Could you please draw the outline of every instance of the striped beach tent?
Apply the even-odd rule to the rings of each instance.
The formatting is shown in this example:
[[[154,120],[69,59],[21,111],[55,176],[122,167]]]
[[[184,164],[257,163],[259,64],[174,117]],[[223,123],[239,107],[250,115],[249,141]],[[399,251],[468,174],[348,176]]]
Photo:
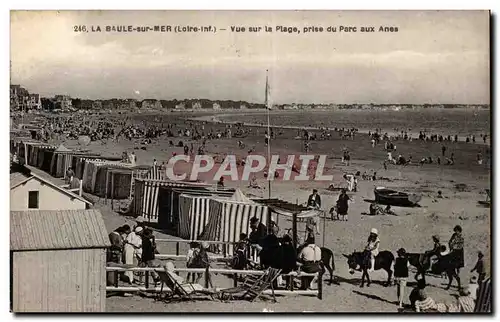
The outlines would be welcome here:
[[[166,171],[166,170],[159,168],[161,167],[155,166],[157,167],[151,167],[151,169],[147,175],[146,179],[159,180],[167,180]]]
[[[253,202],[245,202],[229,200],[213,199],[210,203],[210,212],[214,214],[210,216],[209,221],[199,239],[202,240],[214,240],[226,242],[236,242],[240,240],[240,233],[250,234],[250,219],[255,216],[263,223],[267,223],[268,218],[271,214],[267,206]],[[233,254],[233,245],[229,245],[228,250],[229,255]]]
[[[175,188],[208,189],[213,185],[193,182],[158,180],[137,178],[135,181],[134,195],[132,203],[133,215],[145,217],[147,221],[152,222],[159,223],[159,212],[160,208],[159,205],[161,204],[162,215],[166,219],[164,222],[166,227],[162,228],[177,229],[177,227],[172,225],[173,221],[171,221],[173,208],[172,196],[167,189],[160,195],[160,188]]]
[[[492,297],[492,293],[491,278],[487,278],[479,285],[479,289],[478,290],[476,303],[475,307],[474,312],[479,313],[491,313],[492,311],[491,303]]]
[[[235,191],[229,190],[227,191],[184,191],[184,193],[179,196],[179,237],[191,240],[198,240],[200,236],[209,222],[209,217],[215,214],[211,212],[210,203],[213,197],[221,199],[230,198]]]

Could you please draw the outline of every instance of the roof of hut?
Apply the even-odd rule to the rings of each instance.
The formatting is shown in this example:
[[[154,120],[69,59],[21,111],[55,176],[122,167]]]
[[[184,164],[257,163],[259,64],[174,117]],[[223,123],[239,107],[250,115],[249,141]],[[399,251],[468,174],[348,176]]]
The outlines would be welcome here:
[[[37,250],[74,249],[97,248],[109,247],[110,245],[108,234],[100,211],[96,209],[78,210],[44,211],[35,210],[27,211],[10,211],[10,251]]]

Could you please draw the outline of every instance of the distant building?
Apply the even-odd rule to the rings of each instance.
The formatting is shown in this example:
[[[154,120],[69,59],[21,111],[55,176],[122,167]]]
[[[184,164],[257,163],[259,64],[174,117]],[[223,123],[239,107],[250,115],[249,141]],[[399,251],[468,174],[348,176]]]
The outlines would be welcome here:
[[[70,96],[66,95],[55,95],[54,100],[55,108],[58,109],[67,110],[72,108],[72,100]]]
[[[178,103],[180,104],[176,104],[175,107],[176,110],[184,110],[186,106],[185,103]]]
[[[141,104],[141,108],[144,109],[161,109],[162,107],[161,102],[155,99],[144,99]]]
[[[40,95],[38,94],[29,94],[29,96],[28,109],[39,110],[41,110],[42,109],[42,105]]]
[[[202,106],[201,102],[197,101],[195,102],[193,102],[192,105],[192,109],[196,109],[197,110],[202,108]]]
[[[212,108],[214,110],[221,110],[221,107],[219,103],[213,103]]]
[[[35,174],[26,174],[18,172],[10,173],[10,209],[13,211],[38,210],[74,210],[76,209],[83,210],[88,208],[93,204],[82,197],[51,182]]]
[[[240,107],[238,108],[243,109],[247,109],[248,108],[246,104],[240,104]]]
[[[108,235],[100,210],[36,211],[10,211],[10,258],[11,280],[11,311],[18,312],[105,312],[106,302],[106,251],[110,244]]]
[[[11,110],[16,111],[26,111],[29,109],[30,95],[28,91],[24,88],[19,85],[10,85],[10,106]]]
[[[97,100],[92,102],[92,109],[95,110],[102,110],[103,106],[102,102],[101,100]]]

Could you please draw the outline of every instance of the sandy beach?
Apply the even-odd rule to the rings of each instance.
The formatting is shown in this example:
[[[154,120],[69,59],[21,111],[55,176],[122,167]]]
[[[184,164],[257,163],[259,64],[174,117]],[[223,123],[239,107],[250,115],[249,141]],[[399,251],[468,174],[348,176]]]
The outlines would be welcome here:
[[[360,273],[349,274],[346,260],[342,255],[364,248],[366,238],[371,228],[378,228],[381,241],[381,250],[395,251],[403,246],[408,252],[422,252],[432,248],[431,235],[439,235],[443,243],[447,244],[455,225],[462,225],[465,242],[465,268],[461,270],[462,284],[467,284],[479,250],[485,254],[485,261],[489,273],[491,236],[490,231],[490,209],[478,206],[477,201],[486,199],[485,190],[490,188],[490,167],[488,163],[479,166],[475,160],[479,145],[463,143],[448,143],[448,153],[455,153],[456,163],[451,166],[433,164],[402,166],[391,165],[386,171],[381,165],[386,156],[383,145],[372,148],[367,135],[359,134],[352,140],[342,140],[336,137],[325,141],[313,141],[311,145],[312,154],[328,154],[326,173],[334,175],[334,184],[342,184],[342,174],[348,172],[377,171],[378,176],[387,180],[359,181],[357,192],[350,194],[354,200],[349,209],[349,221],[345,222],[326,220],[324,233],[317,237],[318,245],[331,248],[334,252],[336,269],[334,273],[340,285],[325,285],[323,300],[301,296],[278,298],[278,303],[259,301],[255,303],[215,303],[208,301],[169,304],[159,303],[151,299],[138,296],[130,297],[109,297],[107,303],[107,310],[114,312],[237,312],[261,311],[265,308],[279,312],[396,312],[396,287],[382,287],[376,282],[386,280],[385,272],[378,271],[371,274],[373,285],[368,288],[359,288]],[[168,146],[169,140],[191,142],[186,138],[172,138],[160,137],[142,149],[140,140],[130,140],[123,139],[93,142],[87,147],[93,152],[119,156],[124,151],[135,151],[139,164],[152,164],[153,159],[166,162],[173,152],[182,153],[182,148]],[[362,215],[368,212],[369,203],[364,200],[374,200],[373,188],[383,186],[409,192],[420,192],[423,197],[419,208],[392,208],[397,215],[374,216]],[[326,190],[328,182],[307,181],[300,184],[280,181],[272,183],[272,197],[294,202],[304,203],[313,188],[318,189],[323,201],[322,208],[328,211],[335,203],[339,193]],[[256,153],[266,154],[266,148],[263,143],[263,129],[254,128],[246,138],[209,140],[206,146],[209,155],[233,153],[242,157],[246,156],[248,147],[254,147]],[[441,143],[414,141],[397,142],[397,153],[414,156],[414,161],[423,156],[438,156],[441,152]],[[281,135],[271,142],[273,153],[283,155],[301,153],[302,141],[294,139],[297,130],[284,128]],[[437,301],[451,301],[458,290],[453,286],[450,292],[444,290],[447,280],[429,276],[427,292]],[[115,213],[100,199],[90,196],[103,213],[108,231],[134,219]],[[248,182],[226,182],[229,187],[237,187],[250,196],[268,197],[267,182],[263,176],[256,178],[262,189],[248,188]],[[180,128],[187,117],[192,118],[193,114],[171,113],[150,118],[152,123],[174,124]],[[346,167],[341,161],[341,151],[344,147],[351,151],[351,165]],[[214,280],[217,287],[229,287],[232,281],[222,276],[216,276]],[[174,253],[174,244],[160,244],[160,253]],[[78,147],[78,142],[59,139],[51,143],[63,142],[68,147]],[[282,219],[279,223],[282,232],[291,226],[291,222]],[[206,122],[203,127],[219,129],[226,125]],[[155,231],[157,238],[169,237],[160,231]],[[243,141],[247,148],[238,148],[237,140]],[[436,199],[438,189],[442,191],[444,199]],[[187,245],[182,245],[181,252],[187,251]],[[195,149],[200,143],[194,141]]]

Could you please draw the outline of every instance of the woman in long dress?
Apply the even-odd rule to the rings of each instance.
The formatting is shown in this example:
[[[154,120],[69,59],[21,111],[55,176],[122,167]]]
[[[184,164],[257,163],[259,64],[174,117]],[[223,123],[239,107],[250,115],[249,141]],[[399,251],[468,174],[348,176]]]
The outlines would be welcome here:
[[[128,235],[125,241],[124,252],[125,260],[125,264],[130,265],[138,264],[138,260],[142,254],[142,239],[140,235],[144,229],[140,226],[135,228],[135,230]],[[134,281],[134,275],[133,271],[126,271],[124,275],[128,278],[128,281],[131,285]]]

